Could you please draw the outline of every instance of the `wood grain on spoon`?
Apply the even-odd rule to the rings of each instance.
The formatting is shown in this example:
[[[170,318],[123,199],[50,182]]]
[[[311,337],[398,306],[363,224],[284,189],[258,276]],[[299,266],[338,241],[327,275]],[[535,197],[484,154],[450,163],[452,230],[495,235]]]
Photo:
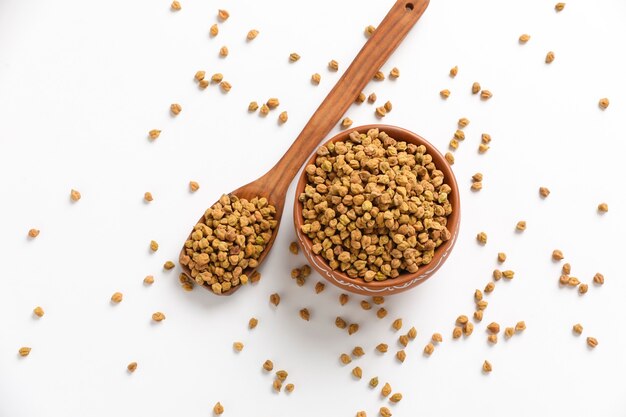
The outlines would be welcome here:
[[[261,264],[273,246],[279,227],[289,185],[301,167],[318,145],[339,121],[349,107],[386,61],[418,20],[428,6],[429,0],[417,0],[413,1],[399,0],[393,6],[342,76],[315,112],[292,145],[275,166],[260,178],[233,191],[229,194],[249,200],[255,197],[266,197],[271,205],[275,206],[277,226],[257,261]],[[238,285],[220,295],[230,295],[242,286]],[[181,265],[184,273],[191,278],[191,272],[187,266]],[[249,268],[243,272],[251,276],[253,269]],[[184,255],[184,245],[180,255]],[[203,221],[203,215],[199,221]],[[203,286],[210,290],[208,286]]]

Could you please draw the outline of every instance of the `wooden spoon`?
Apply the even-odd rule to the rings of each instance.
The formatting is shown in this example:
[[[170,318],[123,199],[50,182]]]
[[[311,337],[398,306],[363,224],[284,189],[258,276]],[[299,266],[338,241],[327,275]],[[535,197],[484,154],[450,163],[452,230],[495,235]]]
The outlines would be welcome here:
[[[274,167],[258,179],[231,192],[230,194],[249,200],[255,197],[265,197],[276,209],[277,226],[263,252],[257,260],[260,265],[271,249],[277,235],[289,185],[301,167],[318,145],[338,122],[350,106],[419,19],[429,4],[429,0],[398,0],[393,6],[355,58],[351,64],[318,108],[292,145]],[[220,295],[230,295],[242,286],[238,285]],[[191,272],[187,266],[181,265],[184,273],[191,279]],[[250,276],[254,270],[248,268],[243,272]],[[208,285],[202,286],[214,293]],[[186,254],[183,246],[181,257]],[[199,221],[203,221],[203,215]]]

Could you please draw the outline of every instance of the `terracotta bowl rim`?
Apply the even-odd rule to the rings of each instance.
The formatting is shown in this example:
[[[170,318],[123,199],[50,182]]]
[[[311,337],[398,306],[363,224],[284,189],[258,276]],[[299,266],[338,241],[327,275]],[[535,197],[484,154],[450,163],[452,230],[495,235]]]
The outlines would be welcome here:
[[[302,216],[302,208],[298,198],[304,189],[306,181],[306,171],[303,169],[298,179],[295,192],[294,205],[294,223],[298,239],[307,258],[311,260],[317,267],[347,283],[375,291],[379,291],[389,287],[401,287],[423,274],[428,274],[412,285],[422,282],[431,276],[447,260],[447,254],[453,249],[460,222],[460,202],[458,184],[450,165],[438,149],[425,139],[416,133],[400,127],[382,124],[369,124],[348,129],[339,133],[318,146],[318,148],[329,143],[346,140],[351,132],[356,131],[363,133],[375,128],[385,132],[394,139],[425,146],[432,157],[437,169],[441,170],[444,174],[444,182],[451,187],[450,200],[453,205],[453,211],[448,217],[447,227],[453,237],[436,249],[432,260],[428,265],[420,267],[416,273],[403,273],[397,277],[379,281],[367,282],[360,278],[352,278],[340,271],[331,269],[324,258],[312,252],[312,243],[309,237],[300,232],[300,227],[303,223]],[[314,153],[303,166],[311,165],[318,154]],[[431,266],[429,270],[424,272],[425,268]]]

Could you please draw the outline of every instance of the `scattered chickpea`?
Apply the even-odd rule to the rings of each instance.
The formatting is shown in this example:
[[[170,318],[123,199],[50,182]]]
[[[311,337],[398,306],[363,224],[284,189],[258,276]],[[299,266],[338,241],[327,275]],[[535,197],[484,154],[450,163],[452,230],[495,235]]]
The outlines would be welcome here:
[[[373,104],[376,101],[377,97],[375,93],[371,93],[368,97],[368,102]]]
[[[381,390],[381,395],[384,397],[390,396],[392,389],[389,383],[385,383],[382,389]]]
[[[151,193],[149,192],[145,192],[144,195],[144,199],[146,202],[150,202],[153,201],[153,197]]]
[[[486,360],[485,360],[482,366],[482,368],[483,372],[488,373],[490,373],[492,370],[492,366],[490,362]]]
[[[472,90],[472,94],[476,94],[480,92],[481,90],[481,86],[478,82],[474,82],[472,85],[471,92]]]
[[[240,352],[242,351],[244,347],[243,343],[239,342],[234,342],[233,344],[233,348],[236,352]]]
[[[248,328],[252,330],[253,329],[257,327],[258,323],[258,319],[257,319],[254,317],[253,317],[249,319]]]
[[[600,203],[597,208],[598,212],[603,213],[609,212],[608,211],[608,204],[606,203]]]
[[[222,91],[226,93],[230,91],[232,87],[232,86],[229,82],[225,81],[221,81],[219,85]]]
[[[280,123],[282,124],[286,123],[288,119],[288,115],[287,111],[284,111],[280,113],[278,118]]]
[[[477,240],[480,244],[485,245],[487,242],[487,235],[485,232],[481,232],[479,233],[478,233],[476,238]]]
[[[314,73],[311,77],[311,82],[314,84],[319,85],[319,84],[321,80],[321,75],[318,73]]]
[[[521,220],[523,221],[518,221],[516,225],[516,230],[521,232],[526,230],[526,221],[525,221]]]
[[[177,103],[174,103],[170,105],[170,112],[174,115],[178,115],[182,111],[182,107],[181,105]]]
[[[411,340],[413,340],[415,339],[417,335],[417,331],[415,327],[411,327],[407,333],[407,337]]]
[[[385,78],[385,76],[383,72],[381,71],[377,71],[373,77],[373,80],[378,81],[383,81]]]
[[[45,314],[43,308],[39,306],[38,306],[33,309],[33,312],[37,317],[41,318]]]
[[[569,275],[571,271],[571,265],[568,263],[564,263],[562,267],[562,274],[567,275]]]
[[[482,90],[480,94],[480,98],[483,100],[489,100],[494,95],[488,90]]]
[[[565,258],[561,250],[555,249],[552,253],[552,259],[556,261],[559,261]]]
[[[479,322],[482,321],[483,315],[483,310],[476,310],[473,314],[474,319]]]
[[[127,371],[130,373],[134,373],[136,371],[138,364],[137,366],[137,362],[132,362],[127,365]]]
[[[263,364],[263,366],[262,366],[265,371],[270,372],[273,370],[273,362],[270,360],[266,360]]]
[[[258,36],[259,32],[259,31],[255,29],[251,29],[247,34],[246,38],[248,41],[252,41],[253,40]]]
[[[565,6],[565,3],[560,2],[556,4],[555,7],[556,12],[559,12],[563,10]]]
[[[221,9],[219,10],[218,11],[218,19],[221,21],[226,21],[229,17],[230,16],[228,11]]]
[[[194,181],[190,181],[189,184],[189,188],[191,192],[196,192],[199,188],[200,187],[198,183],[199,182]]]
[[[350,127],[353,123],[352,119],[351,119],[347,117],[341,121],[341,126],[342,128],[346,128]]]
[[[32,228],[32,229],[29,230],[28,235],[29,237],[34,239],[35,238],[40,234],[40,230]]]
[[[393,403],[397,403],[402,400],[403,397],[401,393],[395,393],[388,399]]]
[[[328,66],[329,70],[334,71],[338,71],[338,62],[334,60],[331,60],[328,64]]]
[[[604,278],[603,274],[599,273],[596,273],[593,278],[593,282],[598,285],[603,285],[604,283]]]
[[[454,66],[454,67],[450,69],[449,73],[450,77],[455,78],[458,73],[458,66]]]
[[[520,44],[524,44],[528,42],[530,40],[531,36],[527,34],[522,34],[519,38],[519,42]]]
[[[582,334],[583,330],[583,326],[579,323],[578,323],[573,326],[572,330],[574,333],[579,335]]]
[[[554,52],[550,51],[549,51],[546,56],[545,59],[545,63],[548,64],[552,63],[554,61],[555,57],[555,56]]]
[[[213,410],[213,411],[215,415],[219,415],[223,414],[224,410],[224,408],[221,404],[220,402],[217,402],[214,407]]]
[[[542,198],[545,198],[549,196],[550,192],[550,191],[548,188],[544,187],[540,187],[539,189],[539,193]]]
[[[515,329],[512,327],[506,327],[504,331],[504,335],[506,339],[508,339],[512,337],[515,333]]]
[[[181,5],[179,1],[175,0],[171,3],[171,9],[175,11],[181,10]]]
[[[487,326],[487,330],[493,334],[495,334],[499,333],[500,329],[499,323],[493,322]]]
[[[305,309],[301,309],[299,313],[300,316],[303,320],[308,321],[310,320],[310,313],[307,308],[303,308]]]
[[[154,312],[152,316],[152,320],[157,321],[155,322],[160,322],[166,318],[165,315],[161,312]]]
[[[399,318],[395,320],[394,321],[392,324],[392,328],[397,331],[401,329],[402,327],[403,322],[401,318]]]
[[[389,76],[390,78],[395,79],[399,78],[400,74],[400,72],[398,68],[395,67],[390,71]]]
[[[453,330],[453,339],[457,339],[460,338],[463,332],[463,330],[461,327],[457,326],[455,326]]]
[[[441,98],[445,99],[449,98],[449,97],[451,93],[448,89],[443,89],[445,90],[441,90],[440,93]]]
[[[222,73],[216,73],[211,76],[211,82],[215,84],[216,84],[220,83],[223,79],[224,78]]]
[[[604,110],[608,108],[609,104],[609,99],[607,98],[603,98],[601,99],[600,99],[598,104],[601,109]]]
[[[152,275],[148,275],[143,279],[143,283],[147,285],[150,285],[154,283],[154,277]]]
[[[587,345],[591,348],[595,348],[598,344],[598,342],[596,338],[592,337],[587,337]]]
[[[275,305],[273,306],[278,306],[280,302],[280,295],[276,293],[272,293],[274,294],[271,294],[269,299],[271,304]]]
[[[217,36],[219,32],[219,29],[217,24],[213,24],[210,28],[210,36],[213,37]]]
[[[71,201],[76,202],[80,200],[81,198],[81,193],[78,191],[74,189],[72,189],[70,193],[70,197]]]
[[[123,294],[119,292],[115,292],[111,297],[111,302],[115,303],[119,303],[121,302],[123,298]]]

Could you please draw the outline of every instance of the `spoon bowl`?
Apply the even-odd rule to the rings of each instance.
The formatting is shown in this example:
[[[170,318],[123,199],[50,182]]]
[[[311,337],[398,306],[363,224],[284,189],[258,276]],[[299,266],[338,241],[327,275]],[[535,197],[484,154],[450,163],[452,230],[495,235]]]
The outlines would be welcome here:
[[[285,195],[277,195],[272,191],[277,189],[271,187],[268,183],[268,173],[262,177],[229,193],[228,197],[235,196],[241,199],[245,199],[249,201],[256,197],[263,197],[267,198],[269,204],[275,207],[276,211],[274,218],[277,222],[276,226],[272,232],[271,237],[257,260],[259,266],[271,250],[278,232],[285,202]],[[187,265],[183,264],[182,260],[186,255],[186,249],[184,245],[179,256],[179,263],[184,274],[190,279],[195,281],[191,271]],[[237,285],[228,290],[216,295],[222,295],[226,296],[231,295],[243,285]],[[246,268],[243,273],[250,277],[257,268]],[[212,292],[211,288],[208,284],[204,283],[202,287]],[[202,215],[196,224],[204,221],[204,215]],[[191,232],[187,239],[191,239]]]

